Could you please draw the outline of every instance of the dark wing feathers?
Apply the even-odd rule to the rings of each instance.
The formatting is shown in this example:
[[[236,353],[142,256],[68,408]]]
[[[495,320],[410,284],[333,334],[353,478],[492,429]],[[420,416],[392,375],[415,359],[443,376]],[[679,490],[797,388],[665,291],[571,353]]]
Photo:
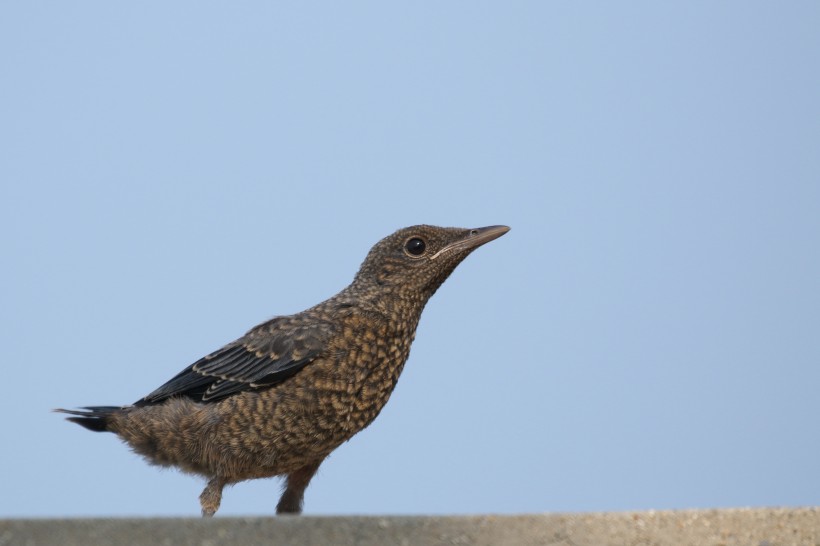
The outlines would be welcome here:
[[[166,383],[139,401],[135,405],[146,405],[158,403],[174,396],[186,396],[202,402],[215,401],[239,392],[272,386],[290,377],[316,358],[325,350],[328,341],[334,332],[333,323],[314,319],[301,319],[298,315],[291,317],[278,317],[254,328],[241,338],[202,358],[182,371]]]

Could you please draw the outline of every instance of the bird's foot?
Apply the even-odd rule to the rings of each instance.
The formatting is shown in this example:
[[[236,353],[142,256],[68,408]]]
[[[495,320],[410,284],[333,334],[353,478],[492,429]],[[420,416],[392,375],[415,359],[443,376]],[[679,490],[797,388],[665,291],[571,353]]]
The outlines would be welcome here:
[[[212,517],[218,509],[221,503],[222,492],[223,488],[226,483],[222,478],[214,478],[210,480],[200,496],[200,502],[203,517]]]
[[[299,515],[302,511],[302,498],[287,498],[283,497],[277,505],[276,509],[277,515]]]
[[[318,469],[322,461],[320,461],[308,464],[292,473],[287,476],[285,489],[277,505],[277,514],[284,515],[299,515],[302,511],[303,500],[305,490],[311,479]]]

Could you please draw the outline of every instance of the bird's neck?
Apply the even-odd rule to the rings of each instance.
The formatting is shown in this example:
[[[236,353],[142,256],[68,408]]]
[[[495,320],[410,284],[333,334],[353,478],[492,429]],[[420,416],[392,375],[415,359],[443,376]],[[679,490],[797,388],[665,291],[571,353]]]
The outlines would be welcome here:
[[[348,301],[360,309],[374,311],[386,317],[406,323],[417,324],[424,307],[429,299],[429,295],[422,294],[409,290],[403,290],[399,287],[389,287],[373,282],[356,280],[336,297],[344,301]]]

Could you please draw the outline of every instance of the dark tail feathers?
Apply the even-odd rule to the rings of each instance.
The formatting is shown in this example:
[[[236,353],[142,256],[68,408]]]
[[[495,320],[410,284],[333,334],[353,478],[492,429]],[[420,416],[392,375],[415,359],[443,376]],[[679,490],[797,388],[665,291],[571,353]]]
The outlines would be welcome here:
[[[68,417],[67,420],[78,424],[90,430],[97,432],[104,432],[109,431],[108,426],[109,418],[115,413],[123,409],[121,407],[111,406],[92,406],[88,407],[84,407],[79,410],[56,409],[52,411],[72,415],[75,417]]]

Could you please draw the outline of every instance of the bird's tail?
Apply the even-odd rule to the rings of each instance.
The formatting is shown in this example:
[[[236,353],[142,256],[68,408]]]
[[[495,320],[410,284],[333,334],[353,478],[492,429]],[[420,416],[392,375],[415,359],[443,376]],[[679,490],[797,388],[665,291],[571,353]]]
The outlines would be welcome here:
[[[109,426],[109,422],[112,415],[124,409],[116,406],[92,406],[88,407],[84,407],[78,410],[69,410],[60,408],[52,411],[64,413],[74,416],[66,418],[67,420],[78,424],[90,430],[97,432],[103,432],[110,431]]]

